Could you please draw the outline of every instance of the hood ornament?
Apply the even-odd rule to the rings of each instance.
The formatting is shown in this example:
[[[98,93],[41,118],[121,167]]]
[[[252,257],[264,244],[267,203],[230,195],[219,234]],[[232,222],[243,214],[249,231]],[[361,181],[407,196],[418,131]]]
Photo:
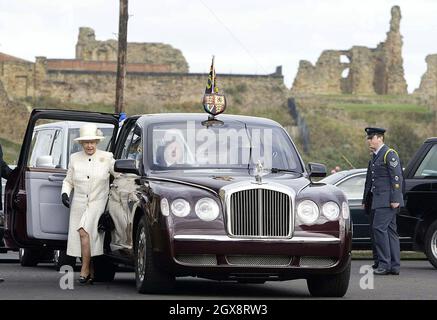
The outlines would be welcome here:
[[[262,176],[264,175],[263,172],[263,165],[259,159],[258,161],[255,168],[255,175],[256,183],[261,184],[262,184]]]

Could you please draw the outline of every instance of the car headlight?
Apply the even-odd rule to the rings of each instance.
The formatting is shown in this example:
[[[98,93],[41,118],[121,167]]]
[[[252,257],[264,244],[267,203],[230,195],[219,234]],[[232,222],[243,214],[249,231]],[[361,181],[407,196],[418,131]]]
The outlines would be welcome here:
[[[200,198],[202,199],[198,200],[195,206],[195,211],[197,215],[201,220],[208,221],[212,221],[216,219],[218,217],[219,213],[219,207],[217,203],[213,199],[209,198]]]
[[[347,202],[343,202],[342,205],[342,215],[344,219],[349,219],[350,215],[350,210],[349,206]]]
[[[166,198],[162,198],[160,204],[161,211],[164,216],[169,216],[170,210],[168,200]]]
[[[297,212],[299,218],[302,223],[307,224],[312,224],[318,219],[319,215],[319,211],[318,207],[316,203],[310,200],[304,200],[298,205]]]
[[[340,213],[340,209],[337,203],[336,203],[332,201],[328,201],[330,202],[326,202],[322,207],[322,212],[323,214],[328,220],[333,221],[337,219],[338,219]]]
[[[190,209],[190,204],[185,200],[181,198],[174,200],[171,205],[171,210],[174,215],[178,217],[183,217],[187,216],[190,212],[191,208]]]

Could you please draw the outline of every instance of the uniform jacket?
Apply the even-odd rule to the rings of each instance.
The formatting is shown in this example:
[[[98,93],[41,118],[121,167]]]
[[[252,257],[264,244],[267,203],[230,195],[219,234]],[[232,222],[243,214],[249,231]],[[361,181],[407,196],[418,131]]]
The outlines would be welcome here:
[[[114,174],[113,169],[115,161],[111,153],[98,150],[91,156],[87,155],[84,151],[78,152],[71,155],[68,169],[66,177],[63,182],[62,193],[67,193],[70,197],[71,201],[70,212],[70,219],[67,248],[67,254],[71,256],[81,257],[81,251],[80,238],[78,230],[82,228],[90,235],[90,242],[91,256],[95,256],[103,254],[103,241],[104,233],[98,233],[98,221],[105,208],[109,193],[109,182],[110,174]],[[73,195],[70,194],[73,190]]]
[[[396,152],[392,150],[388,151],[390,148],[384,145],[373,159],[369,161],[363,197],[363,202],[366,206],[366,209],[373,209],[390,207],[390,203],[400,203],[400,207],[404,205],[403,198],[403,174],[400,160]]]
[[[0,176],[5,179],[8,179],[10,174],[12,171],[3,159],[3,155],[2,148],[0,145]],[[2,193],[2,186],[0,182],[0,196]],[[2,201],[0,201],[0,210],[2,210]]]

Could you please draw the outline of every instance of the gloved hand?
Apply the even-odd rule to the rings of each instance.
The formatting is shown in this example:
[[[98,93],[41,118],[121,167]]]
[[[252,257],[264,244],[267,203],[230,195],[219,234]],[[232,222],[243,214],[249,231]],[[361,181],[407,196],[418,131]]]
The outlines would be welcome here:
[[[70,200],[67,194],[68,193],[63,193],[62,196],[62,202],[64,205],[65,206],[68,208],[70,208]]]

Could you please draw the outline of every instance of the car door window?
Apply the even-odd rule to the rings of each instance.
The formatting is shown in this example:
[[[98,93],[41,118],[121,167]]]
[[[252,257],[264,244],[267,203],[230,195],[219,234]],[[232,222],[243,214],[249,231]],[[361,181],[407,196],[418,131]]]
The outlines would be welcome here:
[[[416,178],[437,177],[437,145],[436,143],[429,151],[416,171],[414,175],[415,179]]]
[[[61,168],[62,166],[62,161],[61,163],[62,158],[63,148],[63,131],[61,130],[56,130],[54,137],[54,142],[53,140],[52,148],[50,154],[51,155],[53,159],[53,163],[56,168]]]
[[[44,156],[49,156],[51,152],[54,140],[56,133],[57,129],[44,129],[46,130],[35,131],[32,141],[30,154],[31,154],[28,164],[29,167],[37,167],[37,160]]]
[[[350,178],[343,181],[337,185],[346,195],[349,200],[353,200],[362,199],[363,194],[364,190],[365,180],[365,175],[358,175],[360,176],[355,176]]]
[[[121,157],[121,159],[129,159],[140,160],[142,156],[142,141],[141,132],[142,132],[141,128],[137,125],[135,125],[129,133],[124,145]]]

